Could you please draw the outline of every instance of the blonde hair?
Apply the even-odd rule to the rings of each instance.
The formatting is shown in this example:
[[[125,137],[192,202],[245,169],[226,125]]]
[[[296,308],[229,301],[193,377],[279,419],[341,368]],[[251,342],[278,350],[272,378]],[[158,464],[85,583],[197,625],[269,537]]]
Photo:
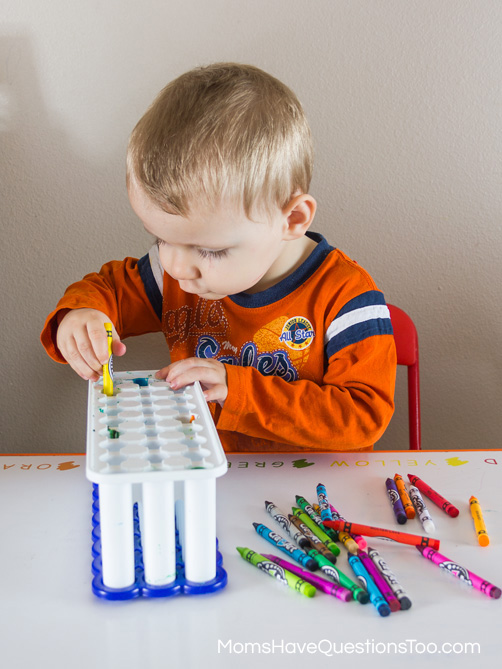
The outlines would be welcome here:
[[[313,154],[310,130],[301,105],[294,93],[277,79],[253,66],[230,63],[218,63],[189,71],[173,81],[164,88],[133,130],[129,142],[127,163],[129,179],[132,175],[149,197],[165,210],[183,215],[187,214],[194,203],[215,204],[226,198],[241,206],[249,217],[253,209],[267,209],[272,205],[285,206],[295,192],[308,193],[312,172]]]

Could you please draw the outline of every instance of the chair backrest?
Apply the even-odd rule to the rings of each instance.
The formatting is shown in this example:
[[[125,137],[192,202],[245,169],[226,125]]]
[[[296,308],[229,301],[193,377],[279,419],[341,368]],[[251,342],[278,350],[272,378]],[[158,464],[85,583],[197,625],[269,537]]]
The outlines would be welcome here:
[[[398,365],[406,365],[408,369],[408,403],[409,425],[409,450],[421,450],[421,426],[420,403],[419,359],[418,337],[416,328],[412,320],[405,311],[393,305],[388,304],[395,338]]]

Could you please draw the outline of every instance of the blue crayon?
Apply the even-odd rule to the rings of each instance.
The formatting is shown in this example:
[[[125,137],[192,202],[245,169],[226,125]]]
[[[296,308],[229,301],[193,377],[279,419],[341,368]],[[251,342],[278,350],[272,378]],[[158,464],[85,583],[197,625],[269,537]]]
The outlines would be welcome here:
[[[384,617],[390,615],[391,611],[390,607],[370,576],[361,561],[356,555],[348,554],[348,560],[351,567],[358,580],[365,586],[369,594],[371,603],[375,606],[380,616]]]
[[[327,495],[326,487],[322,484],[320,482],[317,486],[316,491],[317,492],[321,518],[322,521],[330,521],[333,519],[331,510]]]
[[[407,521],[407,516],[398,491],[394,479],[388,477],[385,482],[388,496],[394,512],[396,519],[399,524],[405,524]]]
[[[289,542],[279,534],[274,532],[264,525],[257,523],[253,523],[255,531],[277,548],[287,554],[310,571],[315,571],[318,567],[317,562],[311,557],[305,554],[304,551]]]

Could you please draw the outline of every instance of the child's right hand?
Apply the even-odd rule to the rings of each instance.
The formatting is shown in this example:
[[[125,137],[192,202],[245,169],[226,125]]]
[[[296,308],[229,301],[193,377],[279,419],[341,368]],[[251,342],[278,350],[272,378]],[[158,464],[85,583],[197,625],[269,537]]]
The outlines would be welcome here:
[[[86,308],[81,308],[68,311],[62,318],[57,329],[56,342],[59,350],[64,358],[77,374],[85,380],[97,381],[102,373],[102,367],[108,360],[108,349],[107,334],[104,326],[104,322],[111,322],[110,318],[105,314],[97,310]],[[126,347],[121,341],[112,323],[113,341],[112,345],[113,355],[122,356],[126,351]]]

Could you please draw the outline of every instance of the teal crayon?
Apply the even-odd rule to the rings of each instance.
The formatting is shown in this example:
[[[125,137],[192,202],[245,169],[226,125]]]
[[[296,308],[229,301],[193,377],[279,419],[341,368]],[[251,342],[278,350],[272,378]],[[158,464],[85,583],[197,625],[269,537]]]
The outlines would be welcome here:
[[[317,550],[313,549],[307,554],[315,559],[321,569],[326,575],[334,580],[338,584],[349,590],[352,593],[353,599],[362,604],[366,604],[370,601],[368,593],[333,564],[325,558]]]
[[[316,488],[320,510],[321,520],[324,521],[332,521],[332,514],[325,486],[321,483],[319,483]]]
[[[278,548],[278,549],[287,554],[303,566],[311,571],[315,571],[318,567],[316,561],[307,555],[299,548],[289,542],[278,533],[274,532],[269,528],[263,524],[253,523],[256,532],[270,543]]]
[[[333,554],[333,555],[338,556],[340,553],[340,549],[331,539],[324,531],[321,527],[314,522],[307,514],[300,509],[293,507],[293,513],[302,520],[305,524],[328,548]]]
[[[276,505],[269,501],[265,501],[265,506],[266,510],[271,516],[289,535],[302,549],[309,549],[311,546],[309,541],[296,526],[292,525],[286,514],[277,507]]]
[[[316,591],[315,587],[272,561],[267,559],[260,554],[248,548],[242,547],[236,547],[242,558],[273,578],[306,596],[311,597],[315,595]]]
[[[370,600],[377,610],[380,616],[385,617],[391,614],[391,610],[389,605],[377,587],[358,556],[352,554],[348,554],[348,561],[357,578],[366,588],[369,594]]]

